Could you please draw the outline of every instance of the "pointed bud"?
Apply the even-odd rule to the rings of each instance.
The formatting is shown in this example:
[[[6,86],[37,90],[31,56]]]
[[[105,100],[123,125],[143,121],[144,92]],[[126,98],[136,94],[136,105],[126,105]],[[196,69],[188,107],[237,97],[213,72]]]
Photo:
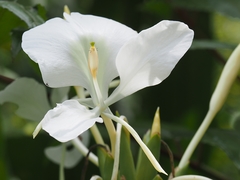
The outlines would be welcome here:
[[[158,107],[155,113],[155,114],[151,130],[151,137],[152,137],[156,134],[162,135],[161,134],[161,129],[160,120],[160,116],[159,107]]]
[[[223,105],[231,87],[238,74],[240,67],[240,45],[238,45],[233,52],[229,58],[223,70],[217,85],[211,99],[210,104],[210,109],[215,112],[218,112],[221,108]]]

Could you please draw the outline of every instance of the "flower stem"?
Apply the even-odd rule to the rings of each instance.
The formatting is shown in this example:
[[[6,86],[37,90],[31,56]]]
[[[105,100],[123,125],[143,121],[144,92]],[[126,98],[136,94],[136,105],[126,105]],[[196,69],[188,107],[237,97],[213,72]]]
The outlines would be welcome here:
[[[154,167],[157,171],[163,173],[167,175],[167,174],[162,168],[147,146],[146,146],[137,133],[131,126],[122,119],[115,116],[111,114],[106,113],[102,113],[104,114],[110,118],[118,123],[122,124],[131,134],[135,139],[141,147],[144,152]]]
[[[84,88],[80,86],[74,86],[74,88],[77,94],[78,98],[86,98],[84,90]]]
[[[116,136],[116,132],[115,127],[111,119],[108,117],[103,113],[102,112],[101,117],[102,117],[107,130],[110,138],[111,146],[111,150],[112,154],[115,154],[115,150]]]
[[[59,169],[59,180],[64,180],[65,179],[64,176],[64,165],[66,150],[66,146],[64,142],[62,145],[62,154],[61,161]]]
[[[204,120],[188,146],[180,162],[178,167],[179,169],[180,170],[186,166],[190,162],[188,162],[192,155],[196,147],[202,138],[212,121],[214,117],[217,113],[222,107],[226,99],[230,89],[232,85],[238,74],[240,67],[240,45],[238,45],[232,53],[224,67],[216,87],[210,101],[209,108],[208,112]]]
[[[184,167],[188,165],[190,159],[196,147],[202,138],[212,121],[217,112],[215,111],[209,110],[206,116],[201,125],[194,136],[187,148],[183,156],[180,161],[179,166],[178,165],[179,170],[183,169]]]
[[[117,180],[117,177],[119,165],[120,147],[121,133],[122,126],[119,122],[117,125],[116,140],[115,147],[114,162],[112,175],[111,180]]]
[[[105,144],[103,139],[95,123],[90,129],[91,132],[97,144]]]

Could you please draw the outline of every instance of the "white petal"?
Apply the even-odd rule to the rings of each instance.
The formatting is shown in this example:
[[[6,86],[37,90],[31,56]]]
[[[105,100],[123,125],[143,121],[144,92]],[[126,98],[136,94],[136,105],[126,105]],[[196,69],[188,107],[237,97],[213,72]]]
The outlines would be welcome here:
[[[75,31],[79,33],[81,41],[87,49],[84,51],[89,52],[90,42],[94,42],[98,52],[99,60],[98,74],[97,76],[99,85],[105,99],[107,96],[109,84],[114,78],[118,76],[118,72],[117,71],[115,62],[117,54],[122,46],[129,40],[137,35],[137,32],[126,26],[113,20],[101,17],[89,15],[84,15],[77,13],[71,13],[71,16],[67,14],[64,14],[65,19],[72,25]]]
[[[99,113],[97,108],[92,110],[93,111],[88,110],[85,106],[81,105],[77,100],[67,100],[61,104],[57,104],[57,107],[49,111],[48,112],[45,116],[42,121],[42,128],[46,131],[53,137],[59,141],[61,142],[65,142],[71,140],[75,138],[85,131],[87,130],[95,124],[95,122],[99,122],[102,123],[103,121],[102,119],[98,117]]]
[[[81,86],[89,90],[91,95],[93,94],[92,79],[89,72],[88,63],[88,52],[90,47],[90,43],[94,41],[98,50],[99,58],[98,78],[101,91],[104,92],[104,97],[107,97],[108,86],[112,79],[118,76],[115,63],[115,59],[118,52],[124,43],[137,34],[135,31],[124,25],[112,20],[100,17],[88,15],[82,15],[78,13],[73,13],[70,15],[64,14],[66,20],[55,18],[50,20],[43,24],[24,33],[23,38],[22,48],[29,56],[33,60],[38,63],[45,83],[51,87],[76,86]]]
[[[79,36],[69,24],[68,22],[62,19],[58,18],[54,18],[39,26],[28,31],[23,34],[22,42],[22,46],[23,50],[27,53],[32,60],[39,64],[43,79],[46,85],[53,87],[76,86],[82,86],[86,88],[90,89],[89,81],[91,80],[88,70],[87,58],[82,46],[79,40]]]
[[[193,31],[188,28],[184,23],[172,21],[162,21],[154,26],[150,28],[139,33],[137,37],[132,39],[129,43],[125,44],[121,49],[117,57],[116,62],[117,69],[119,73],[120,79],[120,84],[116,90],[112,94],[106,102],[108,105],[113,103],[124,97],[129,95],[137,91],[146,87],[151,86],[158,84],[164,80],[170,73],[180,59],[190,47],[192,42],[193,36]]]

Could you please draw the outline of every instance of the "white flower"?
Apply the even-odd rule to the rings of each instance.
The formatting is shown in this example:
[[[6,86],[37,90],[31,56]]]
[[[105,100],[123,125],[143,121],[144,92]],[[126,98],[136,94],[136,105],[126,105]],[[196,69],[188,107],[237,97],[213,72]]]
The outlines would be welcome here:
[[[180,59],[190,47],[193,39],[193,32],[183,23],[175,21],[162,21],[154,26],[139,33],[124,25],[112,20],[100,17],[88,15],[82,15],[78,13],[71,13],[71,15],[64,13],[64,19],[56,18],[50,20],[43,24],[28,31],[23,34],[22,48],[34,62],[38,63],[45,84],[50,87],[78,86],[82,86],[89,92],[95,107],[94,109],[88,110],[76,100],[70,100],[66,101],[47,113],[41,122],[37,129],[43,128],[47,132],[56,139],[62,142],[68,141],[75,138],[80,134],[90,128],[96,122],[103,122],[99,116],[101,113],[108,114],[107,107],[119,100],[143,88],[161,83],[170,73]],[[108,88],[111,81],[119,76],[120,80],[120,84],[108,98]]]

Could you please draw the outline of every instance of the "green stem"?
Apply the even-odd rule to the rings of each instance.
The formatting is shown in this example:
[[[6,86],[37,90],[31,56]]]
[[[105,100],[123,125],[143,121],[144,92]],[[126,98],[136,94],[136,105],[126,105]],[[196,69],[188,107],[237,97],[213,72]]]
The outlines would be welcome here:
[[[112,154],[115,154],[115,150],[116,136],[116,131],[114,125],[112,121],[109,117],[105,116],[104,112],[103,114],[102,112],[101,117],[102,117],[107,130],[110,138],[111,146],[111,150]]]
[[[213,111],[209,109],[209,110],[206,116],[201,125],[192,139],[185,152],[184,153],[184,154],[180,161],[179,166],[178,165],[179,170],[183,169],[184,167],[188,165],[189,161],[189,160],[191,157],[198,144],[202,138],[212,121],[217,112],[218,111]]]
[[[103,139],[100,133],[98,128],[97,127],[95,123],[90,129],[91,132],[97,144],[105,144]]]
[[[238,45],[232,53],[224,67],[220,77],[217,85],[211,98],[208,112],[203,122],[194,136],[186,150],[180,162],[178,167],[181,172],[181,169],[185,167],[190,162],[188,162],[192,155],[196,147],[202,138],[212,121],[217,112],[220,110],[224,103],[231,87],[238,74],[240,66],[240,45]]]

